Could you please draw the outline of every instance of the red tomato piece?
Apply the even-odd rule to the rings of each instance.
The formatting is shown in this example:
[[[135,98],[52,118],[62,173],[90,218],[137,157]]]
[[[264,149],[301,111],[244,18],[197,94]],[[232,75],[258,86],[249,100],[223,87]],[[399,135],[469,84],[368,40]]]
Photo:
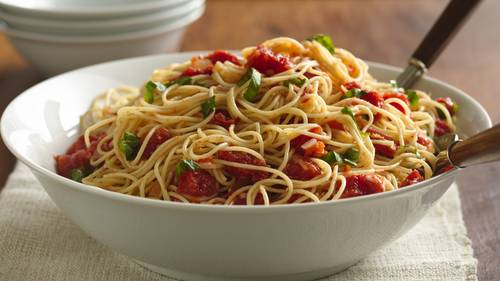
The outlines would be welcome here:
[[[392,98],[396,98],[401,100],[407,104],[408,106],[409,104],[409,102],[406,96],[402,93],[397,93],[399,92],[393,93],[395,92],[390,92],[388,93],[384,93],[384,97],[383,95],[384,100],[386,100]],[[394,103],[389,103],[397,109],[404,114],[405,114],[405,110],[404,109],[400,104],[393,102]]]
[[[396,152],[396,150],[395,148],[380,144],[373,144],[375,149],[376,154],[378,154],[389,158],[393,158]]]
[[[453,116],[456,112],[455,111],[454,104],[453,100],[449,97],[446,97],[442,98],[437,98],[436,101],[444,105],[450,114],[451,115]]]
[[[186,171],[181,174],[178,185],[177,192],[181,194],[190,200],[196,202],[207,200],[215,196],[218,192],[217,184],[215,178],[211,174],[204,170],[199,169],[194,171],[190,170]]]
[[[223,168],[225,171],[233,176],[240,182],[248,183],[246,182],[254,183],[258,181],[269,177],[269,174],[267,172],[255,170],[227,166]],[[218,151],[217,156],[219,159],[227,161],[258,166],[266,166],[266,162],[252,155],[244,152],[234,151]]]
[[[212,75],[212,66],[211,66],[204,69],[196,69],[198,68],[189,67],[180,75],[182,76],[194,76],[202,74]]]
[[[331,129],[342,130],[344,130],[343,124],[337,121],[333,120],[334,121],[329,121],[328,124],[329,125]]]
[[[384,188],[382,179],[377,175],[352,175],[346,177],[346,186],[344,191],[341,196],[341,198],[346,198],[383,192]]]
[[[227,51],[223,50],[217,50],[212,53],[206,56],[206,58],[207,58],[214,64],[217,62],[225,63],[223,62],[228,61],[236,65],[241,65],[241,64],[236,56],[233,55]]]
[[[142,155],[142,159],[148,159],[154,152],[158,147],[166,141],[171,138],[171,135],[167,129],[160,127],[161,128],[157,128],[149,140],[144,151]]]
[[[348,90],[348,91],[354,89],[354,88],[359,89],[361,89],[361,86],[357,83],[353,81],[351,82],[347,82],[342,85]]]
[[[299,135],[299,136],[295,138],[290,141],[290,146],[296,150],[297,152],[302,154],[306,156],[323,157],[326,153],[325,149],[325,144],[321,141],[319,140],[312,146],[307,149],[304,150],[301,146],[312,139],[314,138],[306,135]],[[315,127],[311,129],[308,131],[315,133],[319,133],[322,131],[321,127]]]
[[[321,175],[321,170],[310,158],[295,154],[289,161],[283,172],[291,178],[291,179],[304,181],[312,179],[317,176]]]
[[[213,118],[210,122],[210,123],[218,125],[228,129],[230,126],[231,125],[236,123],[235,119],[232,119],[232,118],[228,111],[221,109],[216,109]]]
[[[247,205],[247,201],[246,197],[240,198],[242,197],[238,197],[234,199],[233,204],[234,205]],[[264,201],[263,197],[261,193],[258,193],[255,198],[254,202],[252,203],[255,205],[264,205]]]
[[[448,125],[446,121],[438,119],[435,122],[435,126],[434,135],[437,136],[441,136],[446,134],[451,133],[451,129]]]
[[[447,165],[443,167],[438,171],[437,170],[436,175],[445,173],[449,171],[454,169],[454,166],[452,165]]]
[[[375,91],[371,91],[361,96],[361,100],[362,99],[377,107],[382,107],[384,104],[384,100],[382,96],[376,92]]]
[[[276,54],[271,50],[263,46],[259,46],[247,57],[247,66],[255,68],[257,70],[261,73],[270,76],[283,72],[291,68],[291,64],[288,58],[280,54]]]
[[[86,147],[83,135],[78,138],[70,147],[67,151],[66,154],[53,156],[56,162],[56,172],[61,175],[65,177],[69,177],[71,170],[76,169],[88,170],[92,170],[93,168],[90,164],[90,159],[94,153],[100,140],[105,137],[105,134],[102,134],[98,136],[90,136],[90,147]]]
[[[84,136],[82,134],[69,148],[66,152],[66,154],[72,154],[82,149],[87,149],[86,145],[85,144]],[[95,136],[93,135],[89,136],[89,139],[92,147],[94,143],[97,145],[96,141],[99,140],[104,137],[104,134],[103,134],[99,136]]]
[[[420,182],[424,180],[424,178],[417,169],[413,169],[408,175],[405,180],[401,183],[401,187],[407,186]]]

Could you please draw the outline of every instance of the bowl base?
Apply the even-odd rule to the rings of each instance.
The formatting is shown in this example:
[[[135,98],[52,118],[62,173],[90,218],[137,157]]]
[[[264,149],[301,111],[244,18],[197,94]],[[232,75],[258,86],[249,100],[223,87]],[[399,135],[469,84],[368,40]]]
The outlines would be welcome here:
[[[286,275],[260,276],[242,276],[238,277],[232,276],[207,276],[192,272],[184,272],[149,264],[138,260],[132,259],[138,264],[150,270],[163,275],[180,280],[191,281],[258,281],[266,280],[271,281],[292,281],[313,280],[335,274],[340,272],[357,263],[358,261],[348,263],[325,269]]]

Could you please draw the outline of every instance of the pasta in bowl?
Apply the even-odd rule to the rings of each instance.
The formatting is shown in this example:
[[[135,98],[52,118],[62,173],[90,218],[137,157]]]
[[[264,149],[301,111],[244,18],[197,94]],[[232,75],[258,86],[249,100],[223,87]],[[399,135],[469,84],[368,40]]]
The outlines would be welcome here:
[[[258,48],[247,49],[237,59],[239,63],[204,61],[213,72],[189,76],[191,82],[184,85],[177,80],[200,57],[200,52],[171,54],[121,60],[80,69],[46,80],[22,93],[9,105],[2,116],[1,135],[8,148],[29,167],[58,207],[83,230],[98,241],[128,256],[150,269],[182,280],[310,280],[342,270],[402,235],[418,222],[452,184],[458,171],[454,170],[437,176],[432,161],[436,151],[417,141],[421,133],[432,145],[437,119],[466,137],[492,126],[488,116],[479,104],[460,90],[430,77],[423,77],[415,86],[419,107],[412,107],[412,94],[399,90],[409,101],[398,98],[384,99],[385,88],[392,93],[394,85],[375,82],[388,81],[398,75],[400,69],[376,63],[365,63],[352,57],[364,79],[340,65],[341,72],[350,76],[349,81],[337,81],[311,55],[303,58],[316,66],[293,68],[303,62],[291,58],[299,52],[285,53],[285,47],[293,48],[298,42],[303,48],[316,43],[277,39],[263,44],[274,53],[287,57],[294,66],[280,73],[268,73],[254,65],[261,75],[259,91],[254,102],[245,99],[252,78],[238,86],[239,82],[248,71],[248,56]],[[194,174],[197,170],[212,177],[203,183],[215,182],[217,194],[203,197],[183,192],[178,182],[185,173]],[[386,192],[345,195],[354,178],[365,175],[375,177]],[[319,168],[319,174],[308,180],[297,179],[287,166],[296,156]],[[158,125],[164,103],[163,95],[175,110],[176,122]],[[56,174],[55,162],[53,154],[80,165],[66,167],[70,179]],[[441,107],[437,97],[448,97],[461,107],[453,117],[446,107]],[[238,116],[227,101],[231,88],[238,111],[251,120],[259,120],[260,129]],[[224,152],[248,153],[251,164],[224,158]],[[415,169],[426,180],[403,187],[403,183]],[[371,91],[378,92],[382,107],[375,106],[366,99]],[[282,120],[274,119],[273,107],[288,110]],[[376,144],[395,150],[394,157],[384,156]],[[158,178],[165,181],[156,197],[151,193]],[[228,85],[214,88],[218,74]],[[346,86],[355,76],[360,89]],[[287,102],[296,100],[305,104],[286,108]],[[359,151],[359,159],[346,152],[352,147]],[[419,119],[406,119],[403,113],[422,115]],[[402,121],[388,122],[384,114],[390,114]],[[377,139],[375,133],[388,136],[393,140]],[[324,87],[331,87],[330,100],[323,91]],[[381,171],[378,166],[390,166],[392,161],[399,164]],[[274,99],[264,100],[265,93],[273,94]],[[155,149],[147,150],[149,143],[159,144]],[[140,126],[134,118],[148,121]],[[104,89],[115,89],[98,96]],[[232,72],[240,74],[229,80]],[[128,111],[126,119],[119,116]],[[202,58],[215,52],[206,52]]]
[[[241,59],[227,51],[218,50],[204,56],[199,55],[184,63],[171,65],[155,70],[148,81],[140,88],[128,87],[113,88],[98,96],[81,119],[80,125],[83,135],[64,155],[56,156],[56,167],[59,174],[87,184],[122,193],[170,201],[233,205],[262,205],[327,201],[394,190],[429,178],[450,168],[436,167],[437,150],[432,138],[456,131],[453,119],[459,107],[450,97],[433,99],[423,91],[399,88],[395,83],[379,82],[371,76],[367,64],[346,50],[334,47],[328,36],[316,35],[302,43],[290,38],[276,38],[243,50]]]

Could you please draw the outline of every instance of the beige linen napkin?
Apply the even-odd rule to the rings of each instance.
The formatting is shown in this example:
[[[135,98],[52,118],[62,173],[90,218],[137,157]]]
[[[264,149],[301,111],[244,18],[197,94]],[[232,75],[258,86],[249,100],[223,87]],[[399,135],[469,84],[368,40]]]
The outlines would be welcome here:
[[[54,204],[24,164],[18,164],[0,195],[0,280],[16,281],[21,280],[53,281],[92,280],[126,281],[159,280],[173,280],[143,268],[124,256],[95,241],[84,233],[74,224],[66,218]],[[442,199],[419,224],[403,237],[390,245],[374,253],[361,262],[341,273],[322,279],[326,281],[355,280],[378,281],[378,280],[443,281],[476,280],[477,263],[472,254],[472,249],[463,223],[457,187],[453,186]]]

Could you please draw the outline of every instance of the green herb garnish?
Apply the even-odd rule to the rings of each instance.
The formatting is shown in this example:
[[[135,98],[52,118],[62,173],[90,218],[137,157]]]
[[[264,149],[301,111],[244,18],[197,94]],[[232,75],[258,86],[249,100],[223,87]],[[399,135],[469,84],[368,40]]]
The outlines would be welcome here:
[[[326,35],[322,34],[317,34],[308,38],[307,40],[312,41],[316,41],[319,43],[324,47],[331,53],[334,54],[335,52],[335,48],[333,43],[330,37]]]
[[[303,86],[306,81],[305,79],[296,78],[292,78],[292,79],[287,80],[283,82],[283,84],[285,87],[289,87],[290,83],[291,84],[295,85],[299,87]]]
[[[349,116],[354,120],[354,114],[350,108],[348,107],[344,107],[341,111],[341,113],[345,114]]]
[[[343,158],[345,159],[343,159],[345,163],[355,167],[357,166],[357,163],[359,159],[359,150],[355,148],[349,148],[345,153],[344,151]]]
[[[363,90],[361,90],[357,88],[353,88],[345,93],[342,98],[343,99],[356,97],[359,98],[366,94],[367,92]]]
[[[241,86],[250,80],[250,81],[246,90],[244,94],[244,98],[248,101],[253,102],[256,100],[258,92],[259,92],[261,81],[262,76],[260,72],[253,68],[250,68],[247,72],[240,80],[238,83],[238,86]]]
[[[80,182],[81,183],[83,178],[86,176],[83,170],[81,169],[72,169],[69,174],[71,179],[74,181]]]
[[[406,90],[405,93],[407,95],[409,102],[412,107],[418,106],[419,102],[419,97],[415,90]]]
[[[140,141],[138,137],[134,134],[129,132],[125,132],[122,138],[118,141],[118,146],[121,152],[125,154],[126,160],[130,161],[134,160],[140,147]]]
[[[390,80],[390,82],[389,82],[392,87],[392,88],[396,89],[400,88],[399,87],[396,80]]]
[[[342,164],[342,158],[340,154],[334,151],[329,151],[326,155],[322,157],[322,161],[323,160],[329,164]]]
[[[192,160],[181,160],[176,167],[176,176],[179,177],[186,171],[190,170],[193,171],[199,168],[198,164]]]
[[[158,82],[148,81],[145,86],[146,91],[144,95],[144,99],[147,103],[151,103],[150,104],[154,102],[155,92],[157,91],[164,92],[166,89],[165,85],[162,84]]]
[[[215,109],[216,104],[215,103],[215,96],[212,96],[205,102],[201,104],[201,110],[203,114],[204,117],[206,117],[210,115]]]

